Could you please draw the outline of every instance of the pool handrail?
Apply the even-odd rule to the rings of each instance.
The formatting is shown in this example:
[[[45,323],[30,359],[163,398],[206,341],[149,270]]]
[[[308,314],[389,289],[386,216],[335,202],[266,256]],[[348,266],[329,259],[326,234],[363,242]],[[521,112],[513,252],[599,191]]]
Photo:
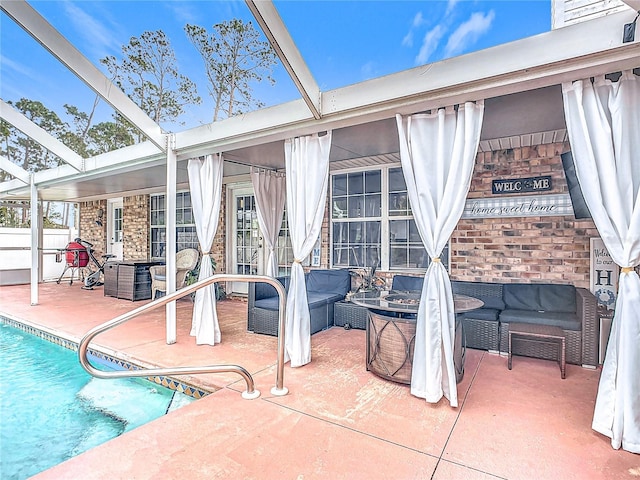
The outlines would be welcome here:
[[[93,368],[87,356],[90,341],[99,334],[124,323],[146,312],[166,305],[207,286],[221,282],[240,281],[268,283],[275,288],[279,296],[279,326],[277,347],[276,384],[271,390],[271,394],[278,396],[286,395],[289,391],[284,385],[284,361],[286,317],[286,289],[276,278],[260,275],[230,274],[216,274],[183,288],[112,319],[93,328],[84,335],[79,344],[78,355],[81,366],[91,375],[98,378],[119,378],[161,376],[232,372],[241,375],[246,382],[247,388],[242,394],[243,398],[250,399],[259,398],[260,392],[254,388],[253,376],[243,367],[238,365],[214,365],[190,367],[144,368],[133,370],[104,371]]]

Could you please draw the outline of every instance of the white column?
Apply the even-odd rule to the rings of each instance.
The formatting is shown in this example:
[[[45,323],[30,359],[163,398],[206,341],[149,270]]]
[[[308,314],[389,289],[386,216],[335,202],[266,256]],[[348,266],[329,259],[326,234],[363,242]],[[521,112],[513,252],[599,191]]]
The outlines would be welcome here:
[[[174,148],[175,137],[172,135],[167,135],[167,177],[166,182],[165,205],[166,248],[165,252],[166,270],[166,295],[175,292],[176,288],[176,201],[177,179],[177,157]],[[166,305],[166,340],[167,344],[171,344],[176,343],[177,333],[176,304],[174,300]]]
[[[30,181],[31,205],[30,204],[31,218],[31,269],[30,273],[31,295],[30,305],[38,305],[38,291],[39,265],[38,261],[39,257],[38,250],[39,227],[40,223],[39,219],[38,196],[33,174],[32,173]]]

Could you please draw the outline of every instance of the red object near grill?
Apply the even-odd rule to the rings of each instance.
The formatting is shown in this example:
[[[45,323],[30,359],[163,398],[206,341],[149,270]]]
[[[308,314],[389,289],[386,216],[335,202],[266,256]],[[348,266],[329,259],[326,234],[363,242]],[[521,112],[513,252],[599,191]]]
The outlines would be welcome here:
[[[86,267],[89,262],[89,256],[86,248],[82,245],[76,242],[70,242],[65,249],[65,257],[67,265],[72,268],[79,268]]]
[[[67,246],[60,252],[64,252],[66,265],[64,270],[56,282],[59,284],[62,278],[69,269],[71,269],[71,276],[69,284],[73,284],[73,279],[75,271],[88,265],[90,258],[86,247],[80,243],[74,241],[67,244]]]

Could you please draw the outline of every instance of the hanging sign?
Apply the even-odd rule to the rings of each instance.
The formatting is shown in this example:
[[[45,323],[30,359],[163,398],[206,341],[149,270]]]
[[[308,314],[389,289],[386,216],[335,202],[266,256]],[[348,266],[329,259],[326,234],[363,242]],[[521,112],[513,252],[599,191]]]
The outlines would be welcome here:
[[[571,200],[569,194],[553,194],[551,195],[517,196],[513,197],[467,199],[462,216],[463,219],[484,218],[521,217],[546,216],[574,216]]]
[[[535,177],[516,179],[492,180],[492,194],[505,194],[522,193],[548,191],[552,189],[552,180],[551,176],[538,176],[540,177]]]
[[[618,267],[612,259],[601,238],[590,238],[590,268],[591,291],[597,299],[598,305],[612,311],[615,307],[619,272]]]

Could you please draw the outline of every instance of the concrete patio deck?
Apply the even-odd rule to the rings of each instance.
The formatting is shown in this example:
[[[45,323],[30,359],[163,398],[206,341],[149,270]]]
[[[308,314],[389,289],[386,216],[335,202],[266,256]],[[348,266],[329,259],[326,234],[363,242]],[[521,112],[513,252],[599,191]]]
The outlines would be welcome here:
[[[253,401],[240,398],[245,382],[236,374],[206,375],[188,378],[189,382],[216,392],[37,475],[36,479],[213,479],[540,479],[640,479],[640,456],[611,448],[609,439],[590,429],[600,371],[569,365],[563,381],[556,362],[517,357],[510,372],[505,357],[472,349],[467,350],[464,380],[458,385],[459,408],[451,408],[444,399],[435,406],[411,395],[408,387],[381,379],[365,369],[365,331],[335,327],[312,336],[312,363],[300,368],[285,367],[284,383],[290,394],[278,398],[269,393],[276,379],[276,338],[246,332],[246,302],[228,299],[217,304],[223,342],[215,346],[197,346],[189,335],[192,304],[187,300],[178,301],[178,343],[166,346],[163,307],[97,337],[95,344],[109,349],[134,362],[163,366],[219,364],[241,364],[253,375],[261,397]],[[0,286],[0,315],[57,332],[59,336],[77,340],[92,327],[146,303],[104,297],[102,289],[83,291],[79,285],[46,283],[39,286],[39,305],[30,306],[30,286]]]

